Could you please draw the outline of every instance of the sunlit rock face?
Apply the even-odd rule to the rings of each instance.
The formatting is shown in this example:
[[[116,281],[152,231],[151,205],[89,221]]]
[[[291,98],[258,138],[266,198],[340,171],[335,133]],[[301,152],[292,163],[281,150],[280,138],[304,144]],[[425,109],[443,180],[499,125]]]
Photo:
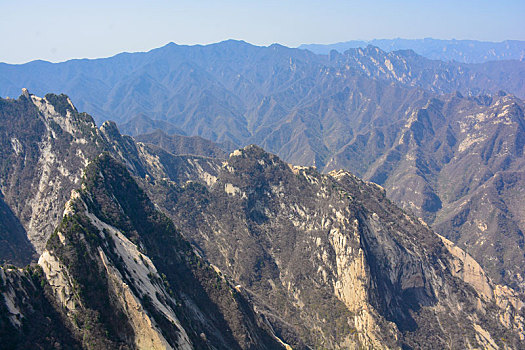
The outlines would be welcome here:
[[[515,97],[506,95],[469,98],[453,95],[429,100],[425,106],[411,111],[407,118],[373,133],[367,141],[349,145],[329,162],[327,170],[341,168],[356,169],[363,178],[376,182],[386,189],[388,197],[407,210],[422,218],[435,230],[468,251],[484,268],[491,278],[499,283],[505,283],[519,290],[523,288],[524,245],[522,233],[524,229],[522,191],[525,184],[524,169],[525,122],[523,102]],[[355,156],[376,154],[364,170],[362,162],[355,162]],[[381,151],[376,151],[378,142],[383,147]],[[390,140],[380,139],[390,133]]]
[[[476,262],[460,249],[432,232],[420,219],[405,213],[387,199],[383,188],[372,183],[367,183],[344,171],[335,171],[323,176],[312,168],[291,166],[254,145],[232,153],[212,175],[216,179],[212,184],[197,178],[193,182],[172,186],[154,185],[145,186],[147,190],[203,255],[236,281],[268,319],[285,334],[295,331],[302,342],[293,343],[293,338],[283,338],[293,346],[325,346],[331,348],[343,348],[349,344],[389,348],[408,346],[416,348],[431,344],[437,348],[450,346],[439,338],[447,334],[449,342],[459,347],[482,346],[496,341],[499,328],[502,332],[509,324],[506,320],[512,319],[515,335],[523,328],[522,303],[516,295],[507,295],[509,303],[498,302],[494,292],[503,287],[493,284]],[[487,316],[487,312],[496,312],[501,321],[489,322],[494,329],[493,335],[480,324]],[[514,347],[519,345],[521,335],[516,335]]]
[[[126,168],[106,152],[92,160],[85,170],[80,188],[72,193],[61,222],[48,240],[36,266],[29,267],[25,270],[1,269],[4,297],[1,330],[3,343],[15,346],[24,345],[24,336],[33,334],[25,325],[33,324],[31,319],[44,317],[38,303],[46,303],[49,309],[61,316],[56,319],[49,319],[45,325],[53,330],[51,340],[59,344],[69,337],[73,348],[118,349],[284,349],[287,345],[275,335],[270,325],[253,310],[248,302],[222,273],[200,257],[184,239],[168,217],[159,212],[133,179]],[[37,345],[46,344],[51,339],[33,337]],[[55,335],[55,330],[66,329],[64,336]],[[38,299],[32,300],[31,295],[39,295]]]
[[[367,347],[391,349],[408,348],[523,348],[523,298],[511,288],[497,284],[472,257],[445,238],[437,235],[419,218],[402,210],[387,198],[388,187],[361,180],[347,171],[335,170],[323,175],[313,167],[293,166],[254,144],[237,150],[222,159],[196,155],[176,155],[157,145],[122,136],[115,123],[107,122],[97,129],[89,116],[77,112],[66,96],[49,95],[42,100],[26,92],[17,100],[2,100],[2,108],[26,123],[35,123],[38,137],[25,134],[21,125],[8,130],[2,165],[8,167],[1,177],[5,202],[20,223],[38,264],[24,270],[6,266],[2,270],[0,337],[7,344],[24,344],[29,339],[42,348],[68,344],[78,348],[199,348],[241,349],[320,348],[341,349]],[[24,183],[38,189],[38,206],[33,210],[34,192],[28,191],[17,199],[12,193]],[[42,322],[47,338],[34,330],[33,323]],[[407,122],[407,130],[420,121],[421,112]],[[406,133],[407,144],[417,139],[414,134]],[[37,227],[43,228],[39,235],[30,233]],[[32,214],[24,218],[23,209]],[[475,147],[476,141],[464,147]]]

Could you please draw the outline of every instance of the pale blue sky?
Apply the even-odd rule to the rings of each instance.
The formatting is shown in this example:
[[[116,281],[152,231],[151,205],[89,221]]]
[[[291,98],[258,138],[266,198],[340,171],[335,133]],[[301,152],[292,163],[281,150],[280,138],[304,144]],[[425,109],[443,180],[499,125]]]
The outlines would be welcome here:
[[[224,0],[220,1],[206,0],[181,1],[157,0],[142,1],[136,0],[77,1],[49,0],[0,0],[0,33],[1,37],[0,62],[21,63],[36,59],[60,61],[72,58],[89,58],[110,56],[123,51],[144,51],[173,42],[181,44],[211,43],[231,38],[244,40],[257,45],[267,45],[276,42],[289,46],[296,46],[302,43],[330,43],[352,40],[366,40],[376,38],[406,38],[471,39],[493,41],[500,41],[508,39],[525,40],[525,0],[502,0],[496,1],[476,0],[442,0],[430,1],[422,0],[342,1],[290,0],[244,1]]]

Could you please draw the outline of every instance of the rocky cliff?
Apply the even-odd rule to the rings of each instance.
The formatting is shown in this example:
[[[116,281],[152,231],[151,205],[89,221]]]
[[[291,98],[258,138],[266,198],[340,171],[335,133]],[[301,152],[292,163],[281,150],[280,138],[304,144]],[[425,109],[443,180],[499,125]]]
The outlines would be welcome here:
[[[493,284],[478,265],[472,267],[474,260],[448,241],[444,241],[417,219],[404,213],[386,198],[384,190],[376,185],[366,183],[345,172],[322,175],[310,168],[292,167],[257,147],[251,146],[233,153],[217,172],[206,176],[216,179],[211,183],[160,186],[152,185],[148,190],[204,256],[239,283],[262,313],[274,324],[285,341],[297,348],[316,347],[341,348],[350,347],[471,348],[482,347],[520,347],[523,327],[522,303],[516,293],[506,294],[507,302],[497,301],[504,288]],[[512,323],[514,330],[509,332],[508,326]]]
[[[445,97],[430,99],[425,106],[411,110],[406,120],[393,121],[388,125],[364,134],[350,143],[328,162],[327,170],[342,168],[353,169],[360,175],[385,187],[389,197],[422,218],[440,233],[469,251],[484,267],[494,280],[522,290],[523,282],[522,270],[525,265],[523,250],[523,213],[520,194],[524,185],[523,179],[525,124],[522,101],[513,96],[505,95],[467,98],[453,94]]]
[[[382,187],[360,180],[345,170],[322,174],[312,167],[295,167],[254,145],[233,152],[227,159],[175,155],[154,145],[141,143],[120,134],[115,124],[108,122],[97,128],[90,117],[77,111],[65,96],[48,95],[44,100],[25,92],[18,100],[4,100],[10,120],[37,125],[38,134],[23,136],[30,129],[5,124],[2,142],[18,139],[10,148],[2,148],[7,160],[1,180],[5,201],[39,255],[38,264],[24,270],[13,267],[2,267],[0,335],[11,348],[23,348],[29,340],[41,347],[124,348],[221,348],[225,349],[316,348],[454,349],[459,348],[520,349],[525,342],[523,296],[492,281],[478,263],[468,254],[443,237],[436,235],[423,221],[392,204]],[[14,190],[33,187],[17,199]],[[42,333],[32,325],[43,319]]]
[[[26,311],[40,299],[53,306],[48,309],[61,316],[50,327],[62,327],[70,337],[62,346],[101,349],[129,348],[150,349],[190,349],[197,348],[228,349],[284,349],[284,344],[274,336],[270,326],[253,312],[247,301],[237,292],[226,278],[195,253],[168,218],[157,211],[123,166],[105,153],[88,166],[80,189],[73,192],[65,208],[63,219],[48,241],[36,267],[29,268],[35,274],[40,274],[37,288],[30,283],[14,285],[21,272],[9,270],[2,271],[8,284],[3,293],[9,321],[4,322],[5,329],[14,328],[11,341],[16,349],[25,344],[17,338],[17,330],[21,339],[28,331],[26,325],[33,313],[42,318],[46,316],[44,310]],[[43,289],[43,294],[36,301],[28,295],[33,289]],[[37,337],[37,343],[46,343]]]

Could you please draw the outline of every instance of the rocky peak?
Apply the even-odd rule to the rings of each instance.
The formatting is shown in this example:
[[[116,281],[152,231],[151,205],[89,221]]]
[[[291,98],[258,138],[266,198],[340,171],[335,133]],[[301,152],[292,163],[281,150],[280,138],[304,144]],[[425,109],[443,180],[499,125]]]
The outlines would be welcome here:
[[[30,99],[30,95],[27,89],[28,88],[22,88],[22,96],[28,99]]]
[[[404,346],[417,347],[430,342],[438,347],[448,347],[436,334],[452,338],[453,347],[463,347],[476,343],[482,347],[491,342],[499,342],[500,334],[512,323],[514,348],[522,341],[522,305],[517,296],[508,294],[495,310],[492,305],[497,301],[485,297],[487,290],[497,289],[478,268],[464,274],[456,272],[471,265],[466,257],[456,252],[452,254],[442,240],[416,218],[405,213],[390,202],[380,186],[362,181],[346,171],[323,175],[311,168],[294,168],[258,147],[250,146],[232,153],[217,175],[217,180],[205,190],[201,187],[173,188],[158,202],[200,251],[215,265],[239,284],[287,343],[297,348],[322,346],[332,348],[357,345],[393,348]],[[488,312],[508,321],[487,323]],[[486,327],[478,328],[479,322],[483,322]],[[474,317],[464,310],[474,311]],[[313,337],[310,329],[316,330]]]
[[[45,100],[52,105],[57,113],[61,115],[67,116],[68,112],[75,114],[79,114],[76,108],[71,101],[67,95],[63,94],[58,95],[54,94],[48,94],[45,96]]]
[[[120,137],[120,133],[117,126],[115,122],[111,121],[106,121],[101,125],[100,129],[103,134],[109,139],[113,139],[116,137]]]
[[[252,144],[240,149],[236,150],[229,155],[230,160],[235,158],[244,159],[247,161],[256,161],[261,163],[267,160],[271,162],[281,162],[276,155],[266,152],[262,147]]]

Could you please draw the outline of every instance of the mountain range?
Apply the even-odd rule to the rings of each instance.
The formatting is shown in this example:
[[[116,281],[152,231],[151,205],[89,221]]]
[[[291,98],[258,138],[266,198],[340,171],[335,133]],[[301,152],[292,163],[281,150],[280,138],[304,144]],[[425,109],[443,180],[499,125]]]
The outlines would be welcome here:
[[[108,119],[114,120],[124,132],[176,154],[183,151],[172,148],[199,144],[202,152],[212,151],[203,140],[188,139],[170,140],[159,133],[147,136],[159,128],[166,133],[208,139],[227,152],[251,144],[256,144],[293,164],[316,167],[321,172],[344,169],[384,187],[389,198],[426,221],[435,230],[472,254],[482,265],[494,281],[523,290],[525,212],[519,198],[523,182],[523,102],[520,98],[525,96],[525,61],[506,60],[472,64],[438,61],[421,56],[410,50],[387,52],[373,46],[322,55],[278,45],[259,47],[240,41],[230,41],[204,46],[182,46],[173,44],[145,53],[124,53],[111,58],[94,60],[74,60],[62,63],[33,62],[22,65],[0,65],[0,94],[14,96],[25,86],[42,95],[50,91],[66,92],[84,110],[93,115],[98,125]],[[20,232],[20,227],[11,219],[12,232]],[[25,244],[22,237],[18,244]]]
[[[516,40],[508,40],[500,42],[488,42],[472,40],[442,40],[430,38],[420,39],[377,39],[366,41],[355,40],[330,44],[304,44],[299,46],[300,49],[306,49],[319,54],[329,54],[332,49],[342,53],[349,49],[356,48],[364,48],[369,45],[376,46],[387,52],[406,49],[413,50],[418,54],[433,60],[450,61],[454,61],[464,63],[482,63],[490,61],[503,60],[524,60],[525,56],[525,42]]]
[[[78,111],[67,96],[48,94],[42,99],[25,90],[18,99],[0,99],[0,170],[0,187],[7,210],[0,213],[15,223],[27,241],[10,240],[9,229],[0,233],[13,248],[1,258],[11,261],[10,251],[18,253],[18,264],[33,263],[24,268],[8,265],[0,267],[0,340],[5,348],[39,348],[154,349],[252,349],[375,348],[390,349],[523,348],[525,298],[511,288],[495,283],[470,255],[430,229],[423,220],[401,209],[388,199],[383,188],[340,169],[323,175],[313,167],[294,166],[253,144],[228,154],[209,156],[211,148],[201,148],[203,155],[177,155],[167,150],[178,138],[154,133],[144,137],[158,142],[146,143],[121,134],[115,122],[105,122],[98,128],[90,115]],[[187,153],[182,146],[172,148]]]

